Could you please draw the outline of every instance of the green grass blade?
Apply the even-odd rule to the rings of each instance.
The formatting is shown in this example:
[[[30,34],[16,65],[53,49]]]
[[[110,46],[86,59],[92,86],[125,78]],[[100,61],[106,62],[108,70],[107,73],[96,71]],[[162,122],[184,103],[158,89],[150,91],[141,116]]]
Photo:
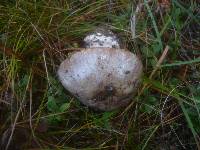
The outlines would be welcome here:
[[[175,66],[186,65],[195,63],[199,63],[200,62],[200,58],[198,58],[193,60],[187,61],[181,61],[169,64],[166,64],[160,66],[162,67],[171,67]]]
[[[157,39],[159,44],[160,50],[163,50],[163,46],[160,34],[156,23],[155,19],[151,10],[147,2],[147,0],[144,0],[144,3],[146,7],[152,21],[153,26],[156,33]]]

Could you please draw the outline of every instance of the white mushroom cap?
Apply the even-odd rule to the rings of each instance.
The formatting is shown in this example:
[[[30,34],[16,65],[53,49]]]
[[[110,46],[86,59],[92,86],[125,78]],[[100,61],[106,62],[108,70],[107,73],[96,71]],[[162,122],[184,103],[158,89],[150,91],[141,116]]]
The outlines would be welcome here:
[[[115,34],[111,31],[104,28],[97,28],[96,30],[88,35],[84,38],[85,46],[87,48],[103,47],[106,48],[117,48],[119,49],[120,47],[119,40]]]
[[[107,111],[121,107],[127,105],[131,101],[132,97],[136,92],[140,81],[140,77],[142,73],[142,64],[138,57],[132,53],[128,51],[122,49],[102,48],[88,48],[88,49],[77,52],[71,55],[71,57],[62,62],[59,68],[58,73],[59,78],[64,87],[69,91],[76,97],[84,104],[90,107],[101,110]]]

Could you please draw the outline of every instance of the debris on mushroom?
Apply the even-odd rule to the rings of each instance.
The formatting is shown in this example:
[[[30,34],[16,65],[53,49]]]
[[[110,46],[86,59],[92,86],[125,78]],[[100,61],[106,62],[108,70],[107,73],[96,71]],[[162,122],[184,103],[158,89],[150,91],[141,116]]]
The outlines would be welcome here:
[[[84,104],[95,109],[103,110],[104,111],[108,111],[125,106],[130,103],[133,97],[136,92],[140,82],[140,78],[142,73],[142,64],[140,60],[137,56],[130,52],[126,50],[119,48],[119,42],[117,43],[117,38],[111,31],[108,35],[98,32],[93,34],[88,35],[84,40],[86,43],[86,49],[73,53],[71,56],[62,62],[59,68],[58,73],[59,78],[63,86]],[[112,42],[109,46],[108,42],[109,40]],[[111,48],[114,44],[117,48]],[[96,43],[95,39],[100,39]],[[97,43],[101,42],[106,41],[102,44]],[[104,40],[108,37],[108,40]],[[114,43],[113,39],[116,40]]]

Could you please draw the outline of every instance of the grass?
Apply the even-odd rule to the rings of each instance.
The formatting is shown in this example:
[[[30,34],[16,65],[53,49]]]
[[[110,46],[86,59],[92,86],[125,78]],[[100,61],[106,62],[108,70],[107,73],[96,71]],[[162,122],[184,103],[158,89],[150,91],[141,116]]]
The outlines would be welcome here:
[[[163,8],[157,12],[159,3],[155,0],[150,3],[144,0],[144,7],[137,17],[136,38],[131,38],[130,20],[132,8],[136,8],[138,1],[116,0],[111,4],[108,0],[84,1],[79,0],[55,1],[42,0],[32,1],[21,0],[13,1],[2,0],[0,4],[0,93],[0,149],[10,149],[14,150],[29,149],[123,149],[185,149],[189,150],[200,149],[200,79],[200,63],[199,59],[200,53],[200,3],[196,0],[171,0],[169,9],[165,12]],[[62,49],[82,47],[82,38],[96,26],[107,26],[117,33],[127,48],[141,57],[144,68],[143,82],[132,102],[125,108],[109,112],[97,112],[88,108],[75,99],[62,87],[57,78],[56,72],[59,65],[71,52]]]

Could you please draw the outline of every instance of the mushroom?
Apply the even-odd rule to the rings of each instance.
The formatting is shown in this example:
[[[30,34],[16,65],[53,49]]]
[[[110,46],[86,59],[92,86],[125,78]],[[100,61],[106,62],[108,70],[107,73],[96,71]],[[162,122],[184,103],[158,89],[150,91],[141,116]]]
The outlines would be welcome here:
[[[85,105],[96,109],[104,111],[108,111],[125,106],[130,103],[132,98],[136,92],[140,82],[140,78],[142,73],[142,64],[139,58],[131,52],[124,49],[120,49],[119,41],[117,37],[114,33],[109,30],[105,32],[105,29],[99,29],[85,37],[84,41],[86,46],[86,48],[80,51],[73,53],[70,57],[63,61],[59,67],[58,72],[58,76],[63,86]]]

